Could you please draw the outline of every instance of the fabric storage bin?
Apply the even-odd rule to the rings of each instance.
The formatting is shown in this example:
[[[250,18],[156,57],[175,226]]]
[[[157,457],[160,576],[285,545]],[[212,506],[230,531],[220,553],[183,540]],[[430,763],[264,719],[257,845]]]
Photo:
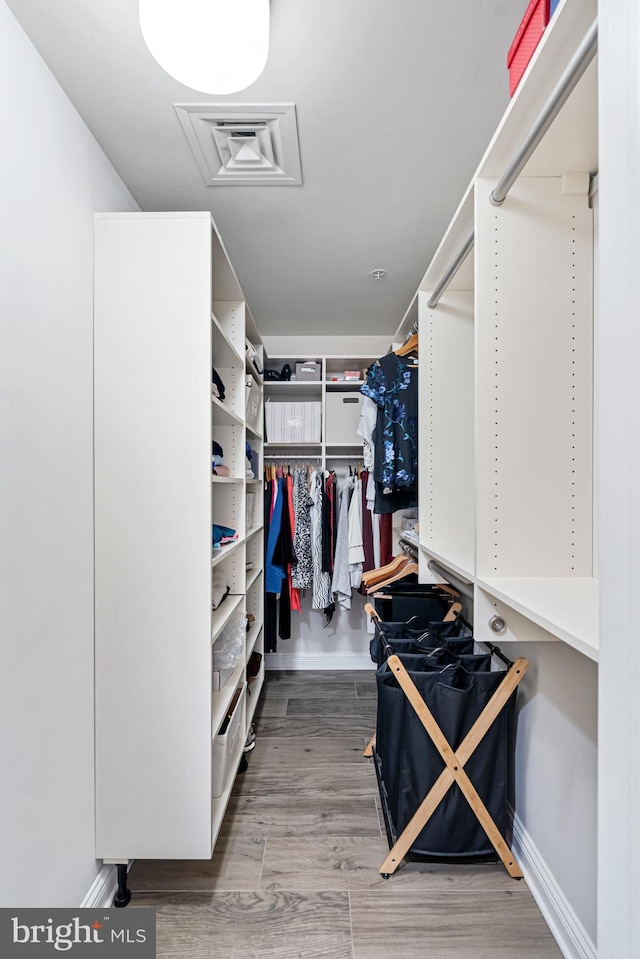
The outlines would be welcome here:
[[[522,19],[507,55],[507,64],[509,71],[509,88],[512,97],[525,71],[549,21],[549,0],[531,0]]]
[[[326,393],[325,402],[325,414],[326,418],[325,435],[326,444],[354,444],[362,445],[362,438],[358,436],[357,431],[361,411],[362,397],[360,393],[336,391]]]
[[[295,369],[296,380],[301,381],[320,381],[321,375],[321,368],[320,363],[313,361],[307,361],[303,362],[296,362]]]
[[[266,438],[269,443],[319,443],[321,439],[321,402],[275,402],[268,400],[265,405]]]
[[[239,740],[244,732],[245,718],[246,681],[239,689],[239,693],[225,729],[215,737],[212,746],[212,797],[220,797],[227,783],[233,761],[237,752]]]

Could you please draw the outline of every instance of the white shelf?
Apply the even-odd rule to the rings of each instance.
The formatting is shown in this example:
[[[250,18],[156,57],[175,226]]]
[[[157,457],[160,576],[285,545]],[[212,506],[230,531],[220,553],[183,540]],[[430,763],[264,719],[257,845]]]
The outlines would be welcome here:
[[[211,567],[213,568],[225,559],[230,555],[245,542],[245,538],[241,537],[239,539],[218,549],[212,549],[212,556]]]
[[[247,542],[248,541],[259,532],[263,529],[263,525],[262,524],[255,526],[248,530],[245,538]]]
[[[259,440],[263,440],[263,432],[253,427],[246,423],[246,430],[249,435]]]
[[[419,543],[419,547],[422,552],[431,559],[455,573],[465,581],[471,585],[474,581],[474,575],[472,571],[454,561],[449,557],[437,552],[426,545]]]
[[[255,647],[263,627],[263,623],[256,623],[252,628],[247,635],[246,648],[246,658],[247,662]]]
[[[354,381],[354,380],[343,381],[325,380],[325,386],[327,390],[338,391],[347,391],[351,390],[355,391],[359,391],[362,385],[366,382],[363,380]]]
[[[215,314],[212,311],[211,316],[212,338],[212,355],[214,359],[213,366],[219,373],[219,369],[238,368],[245,369],[245,357],[237,351],[225,332],[222,328]]]
[[[212,410],[212,424],[216,426],[236,425],[240,426],[244,426],[244,420],[228,408],[218,397],[211,396]]]
[[[246,483],[249,487],[250,486],[260,485],[264,483],[264,479],[255,478],[253,479],[247,479]]]
[[[211,630],[212,642],[215,640],[234,613],[240,605],[243,599],[243,594],[235,595],[229,594],[217,609],[212,612],[212,626]]]
[[[221,477],[216,475],[212,475],[211,479],[213,484],[241,484],[245,482],[244,478],[234,477]]]
[[[258,384],[262,386],[263,384],[263,379],[254,366],[245,356],[245,368],[246,372],[253,376],[253,377]]]
[[[254,584],[262,573],[263,571],[262,567],[258,567],[247,571],[246,576],[246,590],[247,592]]]
[[[530,578],[490,578],[477,578],[477,585],[586,656],[593,660],[598,661],[599,586],[598,580],[586,577]]]
[[[321,395],[323,386],[322,381],[264,381],[264,391],[265,395],[285,395],[298,392]]]

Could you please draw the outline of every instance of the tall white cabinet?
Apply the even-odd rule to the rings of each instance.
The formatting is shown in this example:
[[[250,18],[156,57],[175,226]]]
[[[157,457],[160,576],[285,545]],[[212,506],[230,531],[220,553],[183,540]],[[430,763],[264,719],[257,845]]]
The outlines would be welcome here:
[[[598,587],[594,557],[594,281],[594,236],[590,175],[597,171],[597,62],[593,61],[501,205],[492,205],[491,194],[596,17],[596,2],[565,1],[557,11],[425,275],[408,318],[419,318],[421,359],[421,438],[420,541],[424,556],[440,562],[474,587],[476,636],[480,639],[495,639],[495,616],[504,622],[500,641],[560,639],[597,662],[598,654]],[[465,239],[473,231],[473,249],[435,306],[429,305],[434,289]]]
[[[429,266],[396,338],[401,339],[417,321],[420,335],[420,567],[425,581],[448,576],[474,598],[474,633],[479,640],[497,641],[512,657],[525,654],[532,666],[519,694],[513,846],[532,890],[566,957],[595,957],[598,865],[596,842],[598,770],[597,702],[599,649],[598,432],[594,415],[603,385],[593,361],[598,322],[594,293],[597,238],[594,229],[594,175],[598,170],[598,58],[593,59],[500,205],[493,205],[490,195],[511,164],[585,40],[591,36],[598,12],[596,0],[561,0]],[[462,263],[438,300],[434,293],[454,262]]]
[[[261,378],[245,356],[245,336],[262,352],[253,319],[209,213],[101,214],[95,217],[95,512],[96,856],[120,864],[132,858],[211,858],[264,676],[264,657],[257,676],[246,675],[251,652],[262,652],[262,487],[246,475],[246,440],[262,458],[261,425],[245,423],[247,376],[261,389]],[[216,643],[232,627],[242,632],[241,654],[235,666],[217,671]],[[212,524],[235,528],[238,539],[216,551],[212,547]],[[230,477],[212,476],[212,440],[221,444]],[[229,587],[229,595],[216,609],[212,609],[212,575],[215,570]],[[224,402],[212,395],[212,365],[226,386]],[[247,493],[256,493],[252,525],[247,529]],[[254,616],[248,633],[244,622],[247,610]],[[232,720],[220,729],[234,702]]]

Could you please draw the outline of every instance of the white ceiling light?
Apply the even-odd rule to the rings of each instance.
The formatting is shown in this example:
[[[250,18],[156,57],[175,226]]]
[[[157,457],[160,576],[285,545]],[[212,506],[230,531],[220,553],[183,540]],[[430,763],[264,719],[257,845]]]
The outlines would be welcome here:
[[[164,70],[184,85],[209,94],[226,94],[240,91],[252,84],[261,74],[266,64],[268,54],[270,13],[269,0],[139,0],[139,12],[142,34],[149,51]]]

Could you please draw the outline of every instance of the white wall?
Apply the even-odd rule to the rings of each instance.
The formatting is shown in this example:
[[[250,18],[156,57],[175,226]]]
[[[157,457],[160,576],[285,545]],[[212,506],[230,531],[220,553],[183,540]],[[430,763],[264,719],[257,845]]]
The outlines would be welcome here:
[[[0,906],[74,906],[80,903],[98,871],[94,851],[93,690],[93,542],[92,413],[93,211],[137,209],[136,204],[5,4],[0,0],[0,91],[4,142],[0,153],[1,237],[0,430],[1,443],[0,496],[0,640],[2,648],[0,738]]]
[[[510,658],[525,656],[529,662],[529,669],[518,691],[518,719],[516,749],[516,808],[518,817],[543,866],[550,888],[542,889],[568,916],[568,930],[561,925],[553,930],[567,942],[573,936],[583,937],[581,926],[593,945],[596,941],[597,832],[597,703],[598,665],[560,641],[509,645],[506,651]],[[557,917],[552,914],[547,916],[552,928]]]

